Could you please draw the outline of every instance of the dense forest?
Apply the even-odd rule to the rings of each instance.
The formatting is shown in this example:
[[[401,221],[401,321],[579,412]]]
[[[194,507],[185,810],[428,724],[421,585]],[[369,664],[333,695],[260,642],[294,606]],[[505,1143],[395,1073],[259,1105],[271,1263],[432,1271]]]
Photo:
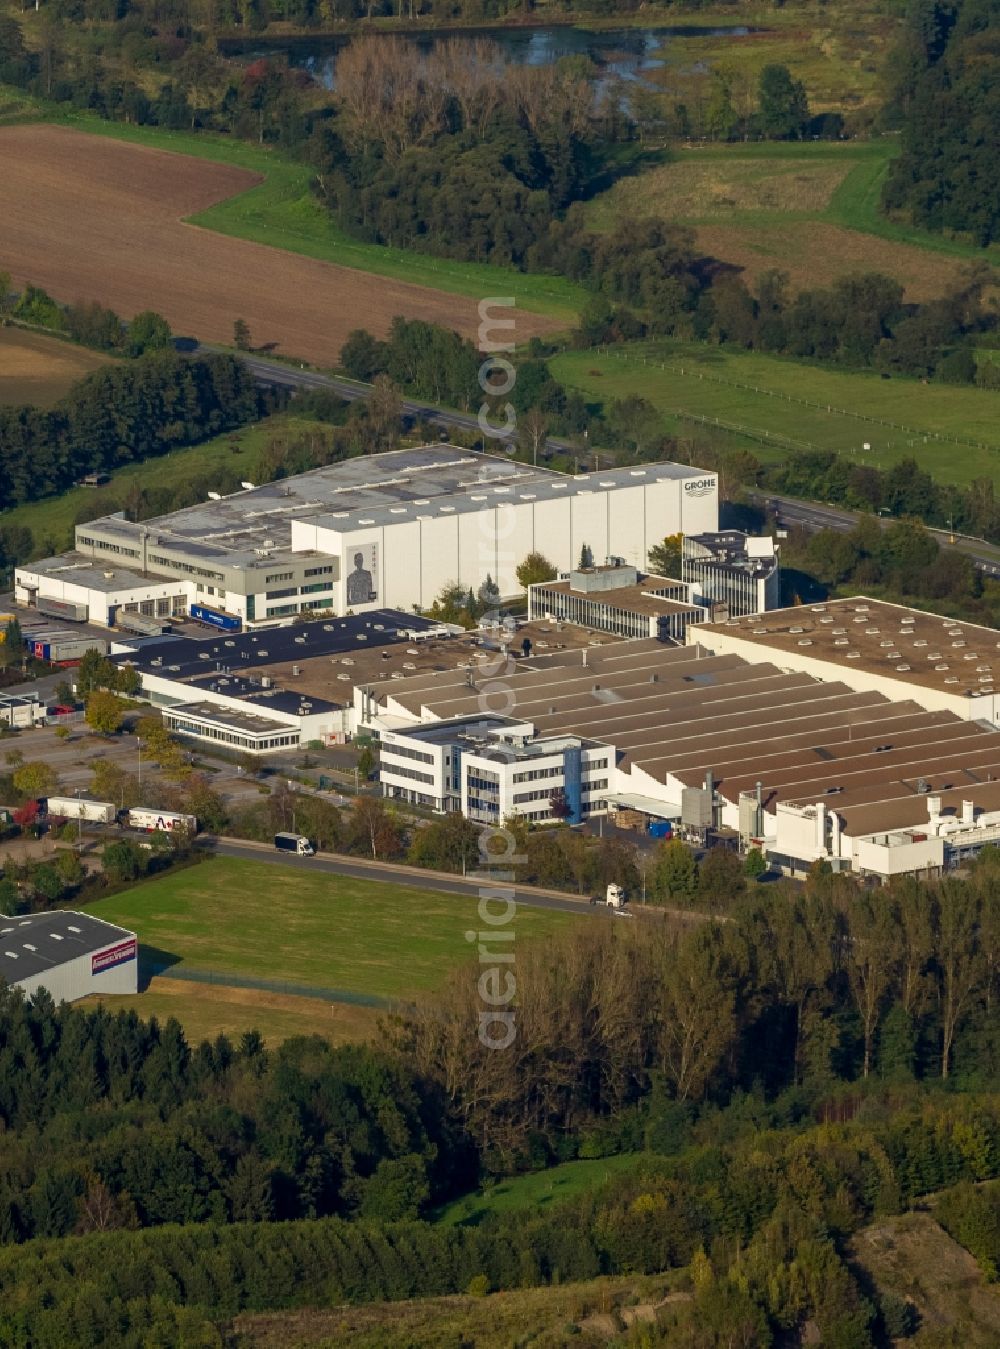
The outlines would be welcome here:
[[[516,1051],[499,1054],[468,1030],[477,1023],[478,978],[459,967],[443,990],[386,1021],[380,1047],[333,1050],[322,1041],[294,1041],[271,1053],[252,1035],[190,1049],[177,1023],[142,1023],[133,1015],[56,1009],[44,994],[26,1004],[15,991],[0,999],[0,1114],[7,1140],[0,1163],[0,1240],[8,1243],[110,1227],[328,1216],[398,1219],[419,1216],[487,1174],[501,1175],[573,1158],[633,1150],[658,1138],[670,1149],[695,1138],[697,1122],[750,1093],[761,1111],[789,1123],[856,1109],[867,1093],[948,1082],[957,1091],[986,1090],[996,1079],[1000,1044],[991,1011],[1000,992],[1000,861],[987,852],[967,880],[911,881],[874,892],[817,868],[806,886],[737,886],[723,865],[700,877],[702,899],[727,920],[646,915],[635,924],[588,921],[564,936],[517,951]],[[662,864],[681,896],[685,865],[667,847]],[[901,1199],[921,1191],[916,1177],[900,1182]]]
[[[995,0],[921,0],[909,7],[904,33],[893,62],[889,113],[902,129],[902,153],[893,163],[884,190],[883,204],[890,212],[903,214],[925,228],[967,235],[982,247],[1000,238],[1000,188],[996,172],[995,136],[1000,114],[1000,52],[997,47],[1000,4]]]
[[[772,1346],[782,1333],[815,1321],[825,1344],[864,1349],[889,1329],[904,1335],[906,1306],[872,1298],[844,1261],[841,1242],[871,1217],[900,1212],[926,1193],[999,1174],[1000,1115],[988,1090],[996,1079],[998,1043],[991,1011],[998,993],[998,859],[986,852],[966,880],[910,881],[872,892],[817,868],[804,891],[776,885],[736,894],[731,873],[702,879],[707,903],[728,910],[728,921],[590,922],[554,941],[518,950],[517,1048],[496,1054],[467,1032],[478,979],[462,968],[435,1001],[389,1018],[375,1047],[334,1049],[314,1038],[267,1050],[256,1035],[189,1046],[176,1022],[142,1024],[134,1014],[55,1008],[45,995],[0,994],[0,1117],[6,1136],[0,1167],[1,1339],[14,1346],[218,1343],[188,1336],[245,1308],[288,1307],[528,1286],[618,1272],[690,1268],[695,1302],[675,1306],[647,1344]],[[580,1157],[642,1151],[633,1169],[584,1198],[452,1228],[428,1222],[439,1203],[484,1178]],[[997,1254],[988,1193],[970,1206],[945,1195],[943,1219],[985,1264]],[[707,1315],[719,1337],[694,1336]]]
[[[997,1250],[987,1219],[996,1212],[995,1190],[980,1192],[967,1212],[961,1208],[974,1182],[995,1175],[1000,1122],[991,1098],[918,1102],[901,1090],[891,1119],[879,1099],[858,1107],[849,1123],[791,1121],[749,1097],[704,1119],[685,1137],[666,1120],[654,1155],[591,1196],[456,1227],[417,1221],[240,1222],[136,1231],[91,1229],[90,1235],[32,1243],[6,1253],[0,1270],[0,1338],[19,1349],[66,1349],[70,1346],[222,1345],[214,1324],[245,1310],[326,1306],[573,1282],[608,1273],[688,1269],[689,1296],[670,1300],[658,1324],[645,1325],[617,1342],[647,1349],[770,1349],[804,1332],[831,1349],[863,1349],[914,1333],[918,1323],[911,1303],[864,1288],[844,1253],[844,1241],[866,1221],[896,1212],[929,1190],[957,1186],[941,1196],[944,1220],[963,1233],[985,1263]]]
[[[159,349],[126,364],[97,371],[83,379],[50,411],[32,407],[0,407],[0,508],[62,492],[88,472],[107,473],[127,462],[144,460],[248,423],[275,404],[275,395],[263,396],[247,367],[237,358],[224,354],[193,358]]]

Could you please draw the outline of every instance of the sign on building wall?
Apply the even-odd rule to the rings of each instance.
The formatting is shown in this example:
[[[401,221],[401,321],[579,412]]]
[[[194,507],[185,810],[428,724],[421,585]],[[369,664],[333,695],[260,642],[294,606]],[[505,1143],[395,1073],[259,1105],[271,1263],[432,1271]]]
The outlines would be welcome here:
[[[137,940],[132,938],[92,955],[92,976],[135,959],[137,954]]]
[[[347,559],[352,569],[347,571],[346,580],[346,607],[351,608],[369,604],[377,601],[379,584],[378,567],[378,543],[368,543],[353,546]]]

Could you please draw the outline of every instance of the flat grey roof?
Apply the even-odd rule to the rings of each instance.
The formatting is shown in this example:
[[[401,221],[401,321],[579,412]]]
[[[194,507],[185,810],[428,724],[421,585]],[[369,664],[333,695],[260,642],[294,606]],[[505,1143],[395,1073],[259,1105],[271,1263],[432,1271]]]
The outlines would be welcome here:
[[[255,735],[274,734],[293,731],[294,727],[249,710],[231,708],[212,702],[196,702],[176,704],[161,709],[169,716],[188,716],[199,720]],[[281,708],[277,710],[297,712],[298,699],[295,708]]]
[[[87,954],[135,937],[135,933],[87,914],[74,911],[55,911],[0,920],[0,976],[10,984],[32,977]]]
[[[109,594],[128,587],[147,588],[152,585],[169,583],[170,578],[162,575],[143,575],[140,571],[116,565],[73,549],[62,554],[22,565],[18,570],[44,576]]]
[[[246,569],[273,568],[277,562],[308,559],[307,551],[291,552],[291,521],[306,520],[343,532],[430,515],[481,510],[485,503],[574,495],[641,482],[704,476],[702,470],[675,463],[652,464],[574,477],[498,457],[440,444],[354,458],[135,524],[120,514],[105,516],[80,527],[139,546],[145,533],[149,553],[175,553],[190,558]],[[270,549],[267,558],[257,554],[260,548]]]
[[[119,537],[136,547],[146,533],[148,553],[169,552],[235,567],[272,569],[284,554],[305,561],[309,552],[290,553],[292,520],[315,520],[336,510],[360,518],[368,512],[458,497],[483,485],[525,483],[563,476],[445,444],[356,457],[214,500],[210,500],[136,524],[119,514],[103,517],[80,527]],[[269,548],[269,556],[261,558],[256,549]]]

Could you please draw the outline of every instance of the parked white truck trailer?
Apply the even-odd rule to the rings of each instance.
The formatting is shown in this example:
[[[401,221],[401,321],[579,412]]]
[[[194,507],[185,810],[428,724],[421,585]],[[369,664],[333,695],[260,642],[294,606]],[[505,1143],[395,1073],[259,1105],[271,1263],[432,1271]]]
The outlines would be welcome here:
[[[117,815],[117,809],[113,803],[74,797],[48,797],[46,805],[48,817],[64,817],[70,820],[82,820],[105,824],[114,823]]]
[[[196,817],[188,814],[145,808],[131,808],[128,814],[128,824],[131,828],[148,832],[162,831],[164,832],[185,831],[192,835],[197,832],[198,826]]]

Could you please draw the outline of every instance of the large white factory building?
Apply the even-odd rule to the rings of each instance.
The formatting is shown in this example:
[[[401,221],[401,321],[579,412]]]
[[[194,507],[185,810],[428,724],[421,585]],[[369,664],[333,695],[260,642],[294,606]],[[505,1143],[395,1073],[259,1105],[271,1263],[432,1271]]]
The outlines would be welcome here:
[[[19,602],[57,601],[76,607],[74,616],[112,627],[127,613],[161,620],[189,612],[223,629],[281,622],[306,612],[360,613],[380,608],[428,608],[449,582],[476,589],[490,576],[505,596],[520,591],[515,569],[532,550],[542,552],[560,572],[575,566],[585,546],[595,559],[616,558],[643,570],[649,549],[669,534],[714,531],[718,525],[718,483],[715,474],[675,463],[651,464],[573,477],[444,444],[356,458],[136,524],[119,513],[77,526],[73,551],[17,569],[14,588]]]

